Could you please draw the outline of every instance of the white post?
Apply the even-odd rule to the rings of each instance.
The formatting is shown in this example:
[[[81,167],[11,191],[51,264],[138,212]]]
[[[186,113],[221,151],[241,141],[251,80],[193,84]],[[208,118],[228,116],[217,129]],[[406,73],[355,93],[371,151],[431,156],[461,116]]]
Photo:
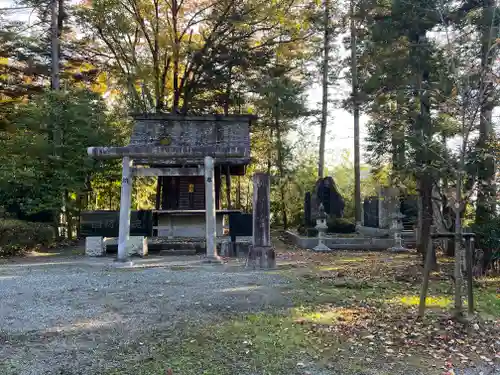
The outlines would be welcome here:
[[[127,261],[128,255],[126,245],[129,238],[130,226],[131,190],[132,192],[132,175],[131,171],[132,161],[129,157],[123,157],[122,166],[122,173],[121,190],[120,205],[119,228],[118,251],[117,261]]]
[[[216,220],[215,201],[214,178],[214,161],[212,157],[208,156],[204,157],[205,171],[205,192],[206,226],[206,258],[209,262],[213,261],[218,262],[221,261],[217,254],[216,247]]]

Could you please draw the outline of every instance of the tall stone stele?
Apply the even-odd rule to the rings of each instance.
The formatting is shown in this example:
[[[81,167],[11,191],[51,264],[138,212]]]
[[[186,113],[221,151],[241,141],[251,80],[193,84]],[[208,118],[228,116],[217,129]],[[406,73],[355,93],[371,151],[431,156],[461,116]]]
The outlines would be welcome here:
[[[253,237],[252,246],[249,252],[247,263],[247,268],[251,268],[272,269],[276,267],[275,251],[271,244],[270,223],[270,178],[268,174],[262,173],[256,173],[253,177]]]

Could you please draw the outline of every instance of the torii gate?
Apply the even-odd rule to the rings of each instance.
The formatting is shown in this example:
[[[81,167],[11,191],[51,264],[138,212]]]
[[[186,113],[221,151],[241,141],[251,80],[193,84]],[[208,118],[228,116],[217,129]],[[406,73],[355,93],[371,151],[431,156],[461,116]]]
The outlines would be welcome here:
[[[88,155],[96,159],[122,159],[122,175],[120,205],[118,251],[117,260],[123,262],[128,260],[126,245],[129,239],[132,181],[134,175],[132,166],[134,159],[162,160],[174,158],[188,162],[193,159],[204,158],[205,197],[206,205],[205,211],[206,221],[206,261],[219,263],[220,259],[216,251],[216,215],[214,181],[214,158],[221,158],[240,157],[244,151],[239,147],[208,146],[204,147],[174,147],[168,146],[132,145],[121,147],[88,147]],[[154,176],[161,175],[162,168],[141,168],[140,170]]]

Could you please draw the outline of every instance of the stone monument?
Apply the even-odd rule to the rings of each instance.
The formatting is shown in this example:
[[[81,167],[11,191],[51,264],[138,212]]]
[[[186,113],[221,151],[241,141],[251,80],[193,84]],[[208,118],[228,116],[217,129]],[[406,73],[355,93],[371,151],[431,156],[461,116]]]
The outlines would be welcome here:
[[[275,268],[276,264],[275,253],[271,243],[270,224],[270,175],[263,173],[256,173],[253,177],[253,236],[252,245],[248,255],[247,264],[247,268],[253,268],[270,269]]]
[[[322,203],[326,214],[330,217],[335,217],[339,218],[343,217],[345,204],[343,199],[332,177],[324,177],[326,178],[320,179],[316,182],[314,191],[311,198],[312,218],[315,219],[319,214],[318,210],[321,202]]]

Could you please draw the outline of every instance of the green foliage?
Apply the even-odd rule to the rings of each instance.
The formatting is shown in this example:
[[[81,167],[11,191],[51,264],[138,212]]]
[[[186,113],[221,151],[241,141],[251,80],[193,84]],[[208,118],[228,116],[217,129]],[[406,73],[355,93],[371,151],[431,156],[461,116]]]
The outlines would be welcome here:
[[[297,232],[302,236],[313,237],[317,237],[318,233],[318,230],[315,228],[307,227],[303,225],[299,225],[298,229],[297,227]]]
[[[345,203],[344,213],[344,217],[354,219],[354,188],[355,184],[354,175],[354,164],[350,159],[350,155],[347,151],[342,154],[342,160],[340,164],[334,166],[329,172],[329,173],[334,179],[339,192],[343,198]],[[374,196],[377,195],[377,186],[385,186],[388,184],[389,170],[387,167],[382,167],[373,171],[368,165],[360,165],[361,173],[363,177],[361,181],[361,193],[362,197]]]
[[[6,206],[17,205],[25,214],[47,210],[58,212],[62,202],[62,197],[66,194],[68,210],[73,211],[78,198],[87,192],[91,174],[105,168],[106,164],[96,162],[87,157],[86,151],[87,147],[111,144],[116,136],[114,128],[115,124],[108,115],[103,100],[97,95],[85,90],[77,90],[66,92],[47,92],[35,97],[32,101],[18,106],[10,116],[10,123],[14,125],[12,130],[0,132],[0,205]]]
[[[474,224],[471,226],[472,232],[476,234],[476,240],[479,247],[485,250],[500,251],[500,217],[497,217],[490,221],[486,223],[478,224]]]
[[[35,249],[39,246],[49,246],[54,240],[54,231],[52,227],[46,224],[21,221],[20,220],[6,219],[0,219],[0,257],[6,256],[19,255],[29,250]]]
[[[330,233],[354,233],[355,231],[355,223],[349,220],[350,219],[333,217],[328,219],[327,224],[328,228],[327,232]]]

